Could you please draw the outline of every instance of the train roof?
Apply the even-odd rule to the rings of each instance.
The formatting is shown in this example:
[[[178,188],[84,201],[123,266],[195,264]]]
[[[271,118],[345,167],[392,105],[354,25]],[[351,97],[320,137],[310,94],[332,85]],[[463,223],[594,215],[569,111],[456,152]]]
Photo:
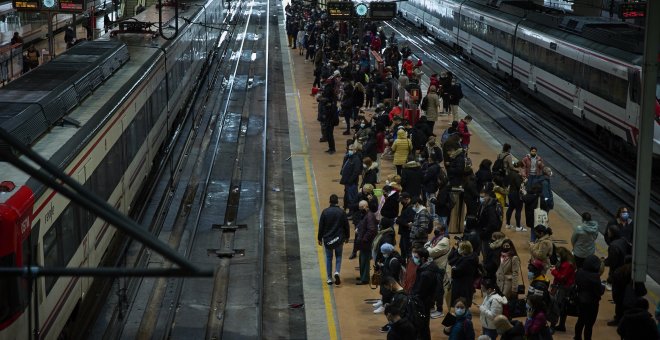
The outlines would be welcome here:
[[[130,58],[114,75],[93,91],[93,95],[88,97],[66,115],[70,119],[80,123],[80,128],[70,124],[52,125],[29,147],[61,169],[65,169],[88,142],[94,138],[99,130],[112,116],[124,98],[137,88],[142,78],[154,67],[159,56],[175,41],[143,34],[123,34],[111,39],[107,34],[99,40],[87,43],[104,44],[112,44],[126,47]],[[38,197],[45,189],[43,185],[28,175],[5,162],[0,162],[0,181],[12,181],[16,186],[29,185]],[[154,22],[158,22],[158,12],[153,5],[139,15],[142,20]],[[192,18],[204,8],[203,6],[192,6],[185,10],[180,10],[179,15],[187,20]],[[171,26],[170,14],[174,11],[170,8],[164,10],[164,16],[165,25]],[[8,85],[19,86],[27,86],[28,82],[21,77]],[[4,202],[11,194],[4,195],[0,192],[0,203]],[[62,56],[40,67],[44,67],[58,60],[68,60]],[[179,28],[184,29],[189,23],[182,21]],[[15,107],[22,104],[3,104],[8,107]],[[164,33],[174,33],[173,29],[167,28]],[[192,3],[203,4],[207,1],[193,1]],[[69,61],[76,58],[72,52]],[[22,160],[27,160],[25,156],[21,156]],[[183,38],[181,34],[177,39]]]
[[[551,36],[616,58],[637,65],[641,65],[644,42],[644,31],[642,27],[625,22],[602,17],[586,17],[576,16],[571,13],[557,9],[542,6],[529,1],[469,0],[469,6],[500,16],[525,18],[521,25],[547,34]]]

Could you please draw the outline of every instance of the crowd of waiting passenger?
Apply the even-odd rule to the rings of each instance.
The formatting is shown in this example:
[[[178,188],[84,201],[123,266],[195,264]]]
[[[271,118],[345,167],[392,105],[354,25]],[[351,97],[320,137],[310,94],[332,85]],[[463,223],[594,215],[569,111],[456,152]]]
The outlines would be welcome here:
[[[604,230],[608,248],[607,258],[596,257],[596,241],[599,234],[598,224],[589,213],[582,213],[582,223],[574,228],[570,247],[554,245],[547,215],[554,206],[551,184],[552,171],[533,147],[518,161],[512,154],[510,145],[504,144],[502,152],[482,161],[474,172],[469,155],[472,116],[459,117],[458,106],[463,95],[460,85],[449,70],[430,75],[428,87],[422,92],[423,61],[415,57],[407,43],[400,44],[394,32],[388,36],[377,22],[368,22],[362,26],[343,21],[329,21],[324,11],[296,0],[285,8],[289,47],[314,64],[314,81],[312,93],[316,96],[321,134],[319,142],[327,142],[329,155],[337,152],[333,128],[338,127],[349,137],[341,165],[340,183],[344,188],[342,205],[337,195],[330,195],[330,206],[322,212],[319,222],[318,243],[325,248],[328,285],[340,285],[343,247],[351,238],[351,229],[355,229],[350,259],[359,258],[359,276],[354,280],[357,285],[379,285],[381,298],[373,305],[375,313],[384,313],[387,322],[381,329],[389,339],[431,339],[431,319],[442,319],[442,325],[433,325],[433,332],[444,332],[451,339],[551,339],[554,332],[566,332],[566,317],[576,317],[575,340],[592,339],[592,331],[605,289],[610,290],[617,310],[608,325],[615,326],[622,339],[657,339],[659,330],[648,309],[645,285],[631,281],[632,221],[629,210],[623,206]],[[507,233],[530,233],[529,245],[519,252]],[[452,118],[448,128],[435,126],[442,115]],[[482,329],[477,331],[472,323],[473,313],[478,313]],[[475,302],[474,295],[481,291],[481,305]],[[383,66],[379,67],[373,52],[383,59]],[[601,281],[605,266],[609,268],[606,280]],[[449,231],[461,233],[450,241]]]

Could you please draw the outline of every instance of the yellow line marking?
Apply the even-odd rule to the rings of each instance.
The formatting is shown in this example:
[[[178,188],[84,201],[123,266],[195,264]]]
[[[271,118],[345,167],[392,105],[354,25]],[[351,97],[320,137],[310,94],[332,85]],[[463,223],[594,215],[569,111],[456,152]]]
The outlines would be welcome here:
[[[295,100],[296,117],[297,115],[300,140],[300,144],[302,148],[301,154],[303,154],[308,191],[308,197],[310,204],[311,217],[314,225],[314,235],[318,234],[318,212],[316,206],[316,200],[313,188],[313,182],[311,174],[312,168],[310,164],[307,146],[304,136],[304,131],[300,104],[299,94]],[[326,270],[325,261],[325,255],[321,246],[317,246],[317,257],[319,265],[319,271],[322,284],[323,296],[330,339],[334,340],[338,339],[336,325],[332,305],[332,299],[328,285],[325,284],[325,274]],[[293,64],[290,51],[288,55],[289,62],[291,66],[290,69],[293,90],[297,93],[297,88],[295,80],[295,76],[293,70]]]

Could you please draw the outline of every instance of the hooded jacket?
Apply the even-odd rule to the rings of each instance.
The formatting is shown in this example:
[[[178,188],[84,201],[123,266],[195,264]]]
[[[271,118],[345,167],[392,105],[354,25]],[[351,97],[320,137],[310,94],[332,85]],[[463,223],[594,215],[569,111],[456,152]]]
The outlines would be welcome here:
[[[474,327],[472,321],[472,316],[468,308],[463,316],[456,316],[456,323],[452,326],[450,335],[449,336],[449,340],[475,340],[475,334]]]
[[[552,254],[553,250],[553,244],[552,240],[549,235],[543,235],[542,237],[537,239],[535,243],[531,244],[530,248],[531,254],[534,259],[538,259],[546,263],[546,268],[549,267],[549,258]]]
[[[438,191],[439,187],[438,179],[442,170],[437,162],[434,162],[429,164],[425,171],[423,175],[422,186],[423,191],[427,193],[434,193]]]
[[[404,128],[397,131],[397,138],[394,142],[392,146],[393,158],[393,165],[403,165],[406,163],[408,155],[412,149],[412,141],[407,138],[407,133]]]
[[[503,306],[508,303],[507,298],[500,295],[494,292],[485,297],[482,303],[479,308],[480,310],[480,319],[482,327],[489,329],[496,329],[494,321],[495,317],[503,313]]]
[[[405,164],[402,170],[401,175],[401,184],[403,188],[403,191],[409,193],[413,197],[417,198],[420,197],[422,189],[423,174],[420,167],[419,163],[415,161],[410,161]]]
[[[429,261],[420,265],[416,271],[416,278],[410,294],[418,296],[427,308],[430,309],[434,302],[435,292],[438,284],[440,284],[438,279],[443,273],[433,261]]]
[[[601,260],[594,255],[590,255],[585,260],[582,268],[578,270],[575,277],[575,281],[578,294],[578,302],[581,304],[598,304],[604,292],[605,287],[601,284],[600,275]]]
[[[595,253],[595,242],[598,236],[598,221],[584,221],[582,225],[577,225],[571,237],[571,243],[573,246],[573,254],[578,257],[584,258]]]

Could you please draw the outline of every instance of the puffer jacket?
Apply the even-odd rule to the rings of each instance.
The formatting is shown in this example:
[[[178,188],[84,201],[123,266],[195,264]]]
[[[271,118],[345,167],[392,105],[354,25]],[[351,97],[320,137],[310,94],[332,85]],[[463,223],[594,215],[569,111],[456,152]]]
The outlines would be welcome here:
[[[576,226],[573,233],[571,237],[571,243],[573,246],[573,254],[578,257],[585,258],[590,255],[594,254],[596,249],[595,242],[598,236],[598,221],[586,221],[581,225]]]
[[[412,148],[412,141],[407,138],[407,132],[403,129],[399,129],[397,132],[397,138],[394,142],[392,146],[393,158],[393,165],[404,165],[407,161],[407,157]]]
[[[549,258],[552,254],[553,248],[553,244],[552,240],[549,235],[545,235],[538,239],[537,239],[535,243],[531,244],[530,248],[531,254],[533,259],[538,259],[546,263],[546,268],[548,268],[550,264]]]
[[[496,329],[494,322],[495,317],[502,314],[503,310],[503,306],[508,303],[507,298],[498,294],[494,292],[493,293],[485,297],[483,303],[479,306],[480,312],[480,319],[482,327],[489,329]]]

